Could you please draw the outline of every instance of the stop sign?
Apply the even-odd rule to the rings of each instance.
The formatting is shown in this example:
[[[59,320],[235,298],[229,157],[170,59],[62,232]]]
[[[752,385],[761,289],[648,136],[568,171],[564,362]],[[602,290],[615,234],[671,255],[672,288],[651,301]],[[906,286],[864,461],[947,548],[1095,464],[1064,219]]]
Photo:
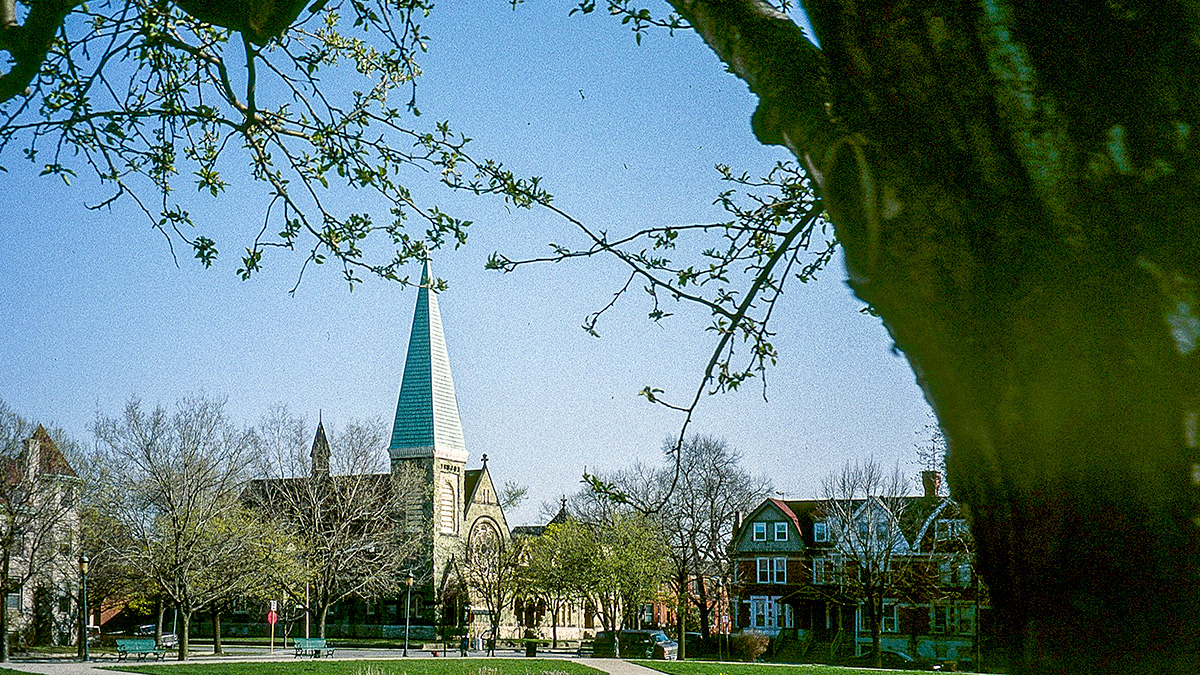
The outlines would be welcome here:
[[[277,611],[272,610],[267,613],[267,622],[272,625],[276,625],[278,618]]]

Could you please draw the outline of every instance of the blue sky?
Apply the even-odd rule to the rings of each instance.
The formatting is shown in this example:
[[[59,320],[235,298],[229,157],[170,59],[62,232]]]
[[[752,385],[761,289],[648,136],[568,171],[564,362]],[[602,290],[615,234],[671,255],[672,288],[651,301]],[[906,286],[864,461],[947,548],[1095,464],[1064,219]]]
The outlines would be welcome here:
[[[97,411],[115,414],[130,395],[165,404],[193,391],[227,395],[235,418],[250,424],[278,401],[315,422],[319,409],[328,425],[340,426],[353,417],[393,414],[416,291],[372,279],[350,292],[335,269],[311,268],[295,296],[288,295],[302,261],[299,255],[269,255],[264,273],[245,283],[237,279],[234,255],[252,238],[262,215],[236,192],[219,202],[197,198],[192,214],[221,224],[227,256],[206,271],[183,252],[176,267],[165,242],[128,203],[100,213],[83,208],[103,194],[86,178],[69,187],[10,155],[0,197],[9,207],[0,222],[0,396],[26,417],[56,422],[86,443]],[[571,4],[534,0],[512,10],[506,2],[440,2],[425,26],[432,38],[418,92],[423,125],[446,118],[473,139],[474,153],[504,161],[519,175],[541,175],[559,206],[591,225],[616,233],[637,226],[719,220],[713,199],[722,188],[712,167],[719,162],[752,172],[764,171],[788,154],[756,143],[749,122],[756,100],[694,35],[652,33],[638,47],[629,31],[607,15],[567,16]],[[633,295],[601,323],[599,340],[578,328],[586,315],[605,304],[625,278],[616,262],[602,259],[529,268],[507,275],[482,270],[487,256],[497,249],[514,257],[545,254],[547,242],[580,243],[580,235],[549,213],[510,209],[496,199],[449,194],[417,181],[429,198],[474,223],[466,248],[437,254],[433,269],[451,285],[440,300],[472,467],[486,451],[495,479],[529,485],[532,498],[509,518],[515,524],[536,520],[540,503],[577,489],[582,469],[617,468],[642,458],[657,462],[662,439],[678,430],[681,418],[635,395],[645,385],[660,387],[676,402],[691,396],[712,346],[705,315],[684,307],[660,326],[649,322],[642,298]],[[848,459],[872,455],[909,469],[928,411],[910,370],[876,319],[860,313],[838,263],[819,283],[793,286],[776,313],[780,364],[768,373],[768,401],[757,386],[702,401],[693,429],[725,438],[744,453],[747,468],[766,475],[787,495],[812,496],[822,477]]]

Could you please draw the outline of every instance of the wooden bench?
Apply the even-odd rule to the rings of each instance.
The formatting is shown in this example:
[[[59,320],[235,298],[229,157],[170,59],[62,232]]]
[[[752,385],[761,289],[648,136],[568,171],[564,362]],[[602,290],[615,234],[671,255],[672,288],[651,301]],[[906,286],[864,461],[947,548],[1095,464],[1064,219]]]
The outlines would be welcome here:
[[[158,660],[164,660],[166,652],[162,649],[158,648],[155,639],[151,638],[118,638],[116,641],[118,661],[125,660],[129,654],[134,654],[138,655],[138,660],[142,660],[151,655],[156,656]]]
[[[294,644],[295,652],[294,657],[309,656],[313,658],[326,657],[332,657],[334,654],[334,649],[328,646],[325,638],[294,638]]]

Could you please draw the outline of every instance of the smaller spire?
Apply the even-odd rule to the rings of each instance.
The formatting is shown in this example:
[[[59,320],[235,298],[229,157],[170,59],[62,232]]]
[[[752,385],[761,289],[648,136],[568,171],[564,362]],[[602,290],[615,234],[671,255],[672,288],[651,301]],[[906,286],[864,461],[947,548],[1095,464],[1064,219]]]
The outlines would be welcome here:
[[[322,416],[319,411],[319,420],[317,429],[310,454],[311,460],[311,472],[313,476],[328,476],[330,473],[330,462],[331,450],[323,425]]]

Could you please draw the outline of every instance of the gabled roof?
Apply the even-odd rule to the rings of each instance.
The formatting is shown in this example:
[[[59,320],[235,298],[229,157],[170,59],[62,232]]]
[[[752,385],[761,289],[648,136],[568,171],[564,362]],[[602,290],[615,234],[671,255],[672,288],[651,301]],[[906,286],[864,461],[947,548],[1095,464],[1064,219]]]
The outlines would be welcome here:
[[[37,461],[36,474],[46,476],[56,476],[77,477],[76,473],[59,449],[45,428],[40,423],[17,457],[7,456],[0,459],[3,464],[3,477],[11,483],[17,483],[29,476],[29,453],[32,445],[37,447]]]
[[[39,424],[32,437],[40,443],[38,474],[45,475],[57,475],[77,477],[76,473],[43,426]]]
[[[392,458],[434,456],[465,462],[467,454],[440,313],[430,263],[426,261],[421,277],[389,449]]]

